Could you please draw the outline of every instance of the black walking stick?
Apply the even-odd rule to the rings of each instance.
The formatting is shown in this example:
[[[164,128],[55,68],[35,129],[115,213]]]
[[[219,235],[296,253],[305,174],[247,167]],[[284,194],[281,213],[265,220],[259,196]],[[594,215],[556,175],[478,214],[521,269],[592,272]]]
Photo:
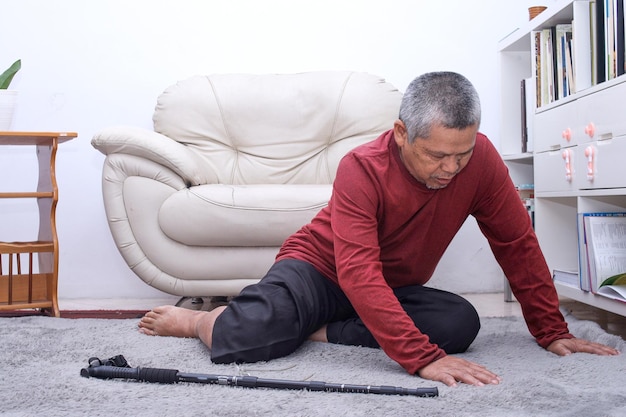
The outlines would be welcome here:
[[[213,374],[184,373],[177,370],[169,369],[130,367],[122,355],[118,355],[103,362],[99,359],[94,357],[89,359],[89,366],[81,370],[80,374],[84,377],[93,377],[103,379],[126,379],[146,382],[167,383],[185,382],[237,386],[251,388],[268,388],[334,392],[397,395],[410,395],[422,397],[435,397],[439,395],[437,387],[427,388],[409,388],[389,386],[377,386],[329,383],[318,381],[300,381],[260,378],[252,376],[228,376]]]

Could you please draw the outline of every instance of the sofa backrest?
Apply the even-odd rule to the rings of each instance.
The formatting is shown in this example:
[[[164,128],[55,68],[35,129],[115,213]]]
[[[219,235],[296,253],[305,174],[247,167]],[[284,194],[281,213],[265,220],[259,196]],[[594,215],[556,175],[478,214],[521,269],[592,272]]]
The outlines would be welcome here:
[[[231,184],[332,183],[340,160],[350,149],[374,139],[385,130],[390,129],[397,118],[402,95],[395,87],[379,77],[366,73],[342,71],[321,71],[295,74],[228,74],[190,77],[168,88],[159,96],[153,118],[156,131],[197,150],[215,169],[220,183]]]

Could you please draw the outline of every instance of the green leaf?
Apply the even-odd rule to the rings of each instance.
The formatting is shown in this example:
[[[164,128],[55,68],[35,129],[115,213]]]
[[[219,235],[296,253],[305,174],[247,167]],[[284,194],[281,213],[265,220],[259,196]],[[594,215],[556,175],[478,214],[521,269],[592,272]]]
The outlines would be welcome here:
[[[9,68],[0,75],[0,89],[8,89],[9,86],[15,75],[21,68],[21,60],[19,59],[13,63]]]
[[[611,285],[625,285],[626,283],[626,273],[619,273],[621,274],[614,275],[604,280],[600,286]]]

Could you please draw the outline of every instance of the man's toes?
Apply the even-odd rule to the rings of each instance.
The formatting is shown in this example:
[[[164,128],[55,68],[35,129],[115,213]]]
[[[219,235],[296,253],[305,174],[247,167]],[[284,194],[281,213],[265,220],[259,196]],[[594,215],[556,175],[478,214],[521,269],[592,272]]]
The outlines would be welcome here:
[[[154,320],[158,318],[158,317],[162,315],[162,311],[158,311],[156,308],[152,310],[147,312],[143,317],[143,319],[149,319]]]
[[[154,323],[154,319],[148,318],[149,317],[144,317],[139,321],[138,325],[140,328],[149,327]]]
[[[158,335],[156,331],[154,330],[143,327],[140,326],[139,331],[141,333],[150,336],[156,336]]]
[[[154,330],[154,326],[156,319],[152,317],[151,317],[146,314],[145,316],[141,318],[138,324],[139,330],[142,333],[149,335],[155,335],[156,333]]]

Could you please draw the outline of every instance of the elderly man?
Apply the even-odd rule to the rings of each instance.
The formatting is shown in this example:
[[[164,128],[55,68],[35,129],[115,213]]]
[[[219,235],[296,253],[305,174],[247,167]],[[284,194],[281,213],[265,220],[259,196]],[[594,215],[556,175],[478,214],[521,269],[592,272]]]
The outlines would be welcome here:
[[[246,288],[227,305],[205,313],[163,305],[146,314],[139,323],[140,331],[150,335],[198,337],[211,349],[211,359],[218,363],[264,361],[290,354],[307,339],[340,344],[378,347],[410,373],[453,386],[460,382],[476,385],[500,383],[500,378],[486,368],[450,354],[466,351],[481,328],[478,315],[471,304],[458,295],[425,286],[450,242],[470,214],[477,220],[522,307],[529,330],[541,346],[560,356],[580,351],[608,356],[619,353],[612,348],[573,337],[559,310],[558,298],[530,221],[498,153],[486,136],[478,132],[481,116],[478,94],[467,78],[453,72],[433,72],[414,79],[403,96],[399,117],[391,129],[375,140],[350,151],[340,163],[329,204],[314,219],[285,241],[271,269],[259,283]]]

